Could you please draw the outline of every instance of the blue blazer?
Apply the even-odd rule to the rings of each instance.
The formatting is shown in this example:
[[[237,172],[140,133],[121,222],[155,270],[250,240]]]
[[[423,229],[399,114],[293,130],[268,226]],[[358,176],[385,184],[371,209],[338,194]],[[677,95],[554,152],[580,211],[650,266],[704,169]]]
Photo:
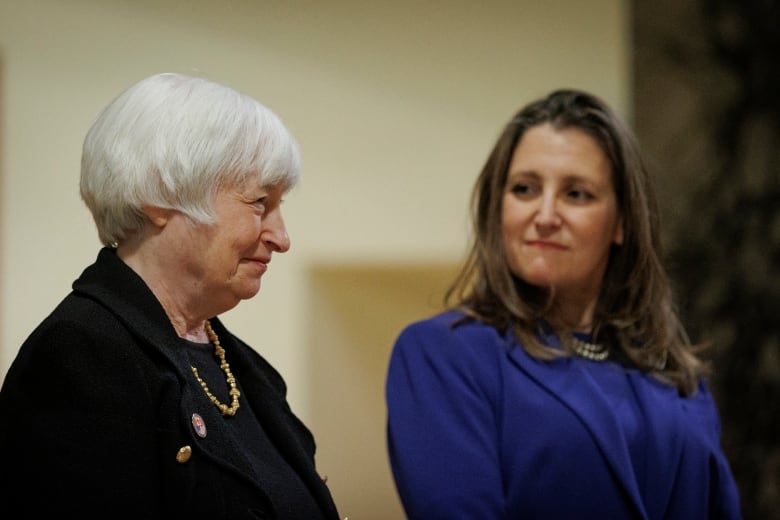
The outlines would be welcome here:
[[[555,519],[741,519],[739,497],[733,476],[720,444],[720,424],[716,407],[704,381],[693,398],[680,397],[676,389],[642,372],[615,364],[568,357],[545,362],[531,358],[511,336],[479,322],[451,326],[462,315],[449,312],[410,325],[401,332],[393,348],[386,383],[388,453],[397,489],[409,519],[479,520],[532,518]]]

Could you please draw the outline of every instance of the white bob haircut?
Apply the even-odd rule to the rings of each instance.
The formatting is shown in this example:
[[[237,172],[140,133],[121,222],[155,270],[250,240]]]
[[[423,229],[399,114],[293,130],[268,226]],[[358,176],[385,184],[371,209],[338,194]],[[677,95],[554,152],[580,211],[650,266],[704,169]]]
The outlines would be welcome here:
[[[254,99],[229,87],[203,79],[172,73],[162,73],[143,79],[123,92],[102,111],[88,132],[83,143],[80,183],[81,197],[93,216],[100,240],[106,246],[115,246],[124,239],[142,230],[148,222],[142,208],[147,206],[178,210],[197,222],[209,224],[216,220],[213,203],[219,187],[241,187],[254,179],[262,185],[282,185],[289,191],[300,177],[301,161],[297,142],[278,117],[269,109]]]

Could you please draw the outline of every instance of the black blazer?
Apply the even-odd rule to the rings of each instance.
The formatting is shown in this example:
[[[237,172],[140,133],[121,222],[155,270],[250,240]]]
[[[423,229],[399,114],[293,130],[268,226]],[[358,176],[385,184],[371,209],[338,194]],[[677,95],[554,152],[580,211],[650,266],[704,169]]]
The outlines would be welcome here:
[[[0,518],[48,518],[67,513],[79,518],[189,519],[238,519],[277,518],[260,481],[256,480],[244,453],[229,443],[222,426],[225,422],[214,406],[206,407],[194,397],[203,391],[185,370],[189,364],[163,308],[140,277],[120,260],[112,249],[105,248],[74,283],[73,290],[24,342],[0,389]],[[323,519],[339,518],[330,492],[314,467],[315,442],[308,428],[292,413],[286,400],[286,386],[280,374],[252,348],[231,334],[216,317],[210,321],[227,353],[232,371],[242,388],[241,405],[251,407],[282,456],[299,475],[321,508]],[[199,436],[193,423],[194,412],[201,416],[206,427],[206,437]]]

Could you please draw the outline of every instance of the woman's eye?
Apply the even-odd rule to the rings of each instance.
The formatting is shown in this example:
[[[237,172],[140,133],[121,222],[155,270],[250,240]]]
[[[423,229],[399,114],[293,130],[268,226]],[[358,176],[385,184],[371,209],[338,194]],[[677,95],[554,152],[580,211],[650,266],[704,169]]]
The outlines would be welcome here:
[[[580,201],[586,201],[592,199],[593,195],[589,192],[585,190],[577,189],[570,189],[567,193],[568,197],[575,200]]]
[[[511,188],[511,192],[517,195],[526,195],[532,192],[532,188],[529,184],[523,183],[516,183]]]
[[[267,197],[263,197],[261,198],[256,200],[252,203],[260,212],[264,212],[266,207]]]

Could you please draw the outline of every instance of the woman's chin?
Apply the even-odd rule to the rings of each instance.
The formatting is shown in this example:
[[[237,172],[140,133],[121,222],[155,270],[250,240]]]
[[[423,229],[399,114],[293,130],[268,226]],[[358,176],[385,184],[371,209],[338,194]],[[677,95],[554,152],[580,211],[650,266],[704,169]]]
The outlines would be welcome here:
[[[251,281],[246,281],[234,294],[241,300],[247,300],[252,298],[258,294],[260,290],[261,286],[261,282],[259,278]]]
[[[555,285],[557,281],[557,278],[554,273],[546,270],[535,270],[520,274],[521,279],[530,285],[541,287],[550,287]]]

